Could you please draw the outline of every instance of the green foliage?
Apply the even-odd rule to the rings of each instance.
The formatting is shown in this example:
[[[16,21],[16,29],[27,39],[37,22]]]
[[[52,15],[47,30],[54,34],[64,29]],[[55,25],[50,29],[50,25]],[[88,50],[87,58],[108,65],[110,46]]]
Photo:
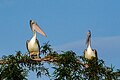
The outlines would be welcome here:
[[[24,80],[22,79],[27,80],[27,77],[26,79],[29,70],[36,71],[37,73],[37,77],[41,76],[42,74],[45,75],[49,76],[49,73],[47,68],[45,68],[43,64],[37,61],[35,61],[31,59],[30,58],[27,54],[23,55],[22,54],[19,50],[15,56],[14,55],[4,56],[2,57],[0,69],[0,80],[4,80],[2,79],[9,80],[17,80],[15,79],[20,80]]]
[[[63,52],[63,54],[59,54],[59,57],[57,63],[57,67],[52,67],[55,69],[54,73],[53,73],[56,80],[81,80],[82,78],[82,76],[80,76],[82,72],[81,69],[82,68],[81,64],[80,64],[76,61],[78,61],[76,54],[72,51],[66,51],[68,52]]]
[[[55,52],[47,42],[46,44],[41,47],[41,54],[45,55],[44,56],[44,58],[39,59],[35,59],[35,60],[30,58],[28,54],[24,54],[24,55],[19,51],[14,55],[3,56],[0,61],[0,80],[27,80],[27,75],[29,71],[33,71],[36,72],[37,77],[41,77],[41,75],[45,75],[49,77],[51,76],[52,79],[57,80],[118,80],[120,77],[120,70],[115,70],[114,67],[107,67],[104,62],[103,60],[99,60],[99,59],[92,58],[92,60],[85,59],[83,56],[77,56],[77,54],[75,52],[71,51],[62,51],[61,53]],[[46,68],[45,69],[44,62],[47,62],[52,65],[52,67],[54,71],[52,76],[50,75],[49,70],[50,69]],[[87,64],[87,68],[86,66]]]
[[[94,80],[113,80],[111,79],[117,80],[117,76],[113,74],[113,69],[114,68],[105,66],[104,61],[102,60],[96,60],[94,57],[92,60],[88,60],[85,62],[87,62],[89,67],[84,69],[83,71],[84,73],[85,79]]]
[[[7,64],[9,65],[5,65],[1,67],[1,71],[0,76],[1,76],[1,80],[5,79],[6,80],[16,80],[14,79],[19,80],[24,80],[22,79],[26,80],[26,78],[25,78],[27,75],[27,71],[18,65],[14,64]],[[4,67],[4,68],[3,69],[3,67]]]
[[[115,79],[113,80],[118,80],[118,79],[120,76],[120,75],[117,75],[113,74],[117,72],[114,72],[113,67],[109,67],[105,66],[104,61],[102,60],[97,60],[94,58],[91,60],[86,59],[83,57],[76,56],[76,54],[72,51],[66,51],[68,52],[63,52],[63,54],[59,54],[59,57],[57,63],[58,65],[55,67],[53,67],[55,70],[53,74],[55,78],[55,80],[110,80]],[[88,65],[90,67],[85,68],[87,67],[83,66],[82,62]]]
[[[27,73],[28,71],[19,65],[20,64],[15,62],[18,60],[17,56],[11,55],[7,56],[3,56],[2,60],[4,61],[8,61],[2,64],[4,65],[1,65],[0,70],[0,80],[4,80],[2,79],[7,80],[16,80],[14,79],[20,80],[24,80],[22,79],[26,80]],[[6,63],[7,63],[7,64],[6,65]]]

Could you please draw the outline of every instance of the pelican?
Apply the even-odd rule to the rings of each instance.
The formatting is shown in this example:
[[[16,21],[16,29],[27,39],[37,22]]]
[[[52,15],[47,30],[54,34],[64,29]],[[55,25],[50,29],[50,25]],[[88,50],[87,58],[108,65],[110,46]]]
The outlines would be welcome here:
[[[91,59],[93,58],[91,57],[95,57],[97,60],[97,52],[94,48],[94,51],[91,47],[91,33],[89,29],[88,31],[86,40],[87,48],[84,52],[84,57],[90,60]]]
[[[39,57],[40,51],[40,47],[38,39],[37,41],[36,31],[41,34],[41,35],[46,36],[46,35],[38,25],[34,20],[30,20],[30,27],[33,33],[33,38],[32,36],[31,40],[27,40],[26,43],[26,45],[27,49],[30,54],[30,58],[32,58],[33,54],[35,57],[37,54],[37,58],[41,58]]]

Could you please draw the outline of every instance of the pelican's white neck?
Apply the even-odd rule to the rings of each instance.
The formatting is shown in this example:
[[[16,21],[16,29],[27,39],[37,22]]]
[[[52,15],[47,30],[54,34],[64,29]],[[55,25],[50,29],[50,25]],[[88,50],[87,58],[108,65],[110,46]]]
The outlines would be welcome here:
[[[36,31],[34,31],[33,34],[33,36],[31,40],[29,41],[34,42],[36,41]]]
[[[36,31],[33,32],[33,37],[37,38],[36,37]]]
[[[90,40],[89,40],[87,48],[87,50],[92,50],[91,45],[91,44]]]

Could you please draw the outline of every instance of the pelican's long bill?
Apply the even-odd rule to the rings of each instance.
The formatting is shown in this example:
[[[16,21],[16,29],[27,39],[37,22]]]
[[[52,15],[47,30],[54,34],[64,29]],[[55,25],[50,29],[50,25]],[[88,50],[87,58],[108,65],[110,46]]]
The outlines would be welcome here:
[[[30,27],[34,28],[32,29],[43,35],[43,36],[47,36],[46,35],[43,31],[38,25],[37,23],[32,20],[30,20],[30,23],[32,23],[32,26]]]
[[[37,24],[33,24],[34,31],[35,29],[36,31],[44,36],[46,36],[46,35],[43,31]]]
[[[89,29],[88,31],[86,40],[86,44],[89,45],[91,36],[91,33]]]

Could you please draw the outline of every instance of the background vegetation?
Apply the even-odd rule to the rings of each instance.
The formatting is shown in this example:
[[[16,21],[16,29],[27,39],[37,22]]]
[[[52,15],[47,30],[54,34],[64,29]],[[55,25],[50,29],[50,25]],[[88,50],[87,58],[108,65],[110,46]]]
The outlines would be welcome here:
[[[55,52],[47,42],[46,44],[41,47],[41,54],[45,55],[44,56],[43,58],[37,59],[31,59],[29,56],[29,54],[22,54],[20,51],[16,52],[16,55],[12,55],[4,56],[0,59],[0,80],[27,80],[27,76],[29,71],[35,71],[36,73],[36,77],[40,77],[43,75],[45,75],[49,77],[50,79],[55,80],[116,80],[120,79],[120,70],[115,68],[111,66],[109,67],[105,65],[104,61],[99,59],[97,60],[93,58],[92,59],[92,60],[85,59],[83,56],[78,55],[73,51],[61,51],[61,53]],[[51,76],[49,70],[43,63],[46,63],[51,64],[54,71],[53,72]]]

